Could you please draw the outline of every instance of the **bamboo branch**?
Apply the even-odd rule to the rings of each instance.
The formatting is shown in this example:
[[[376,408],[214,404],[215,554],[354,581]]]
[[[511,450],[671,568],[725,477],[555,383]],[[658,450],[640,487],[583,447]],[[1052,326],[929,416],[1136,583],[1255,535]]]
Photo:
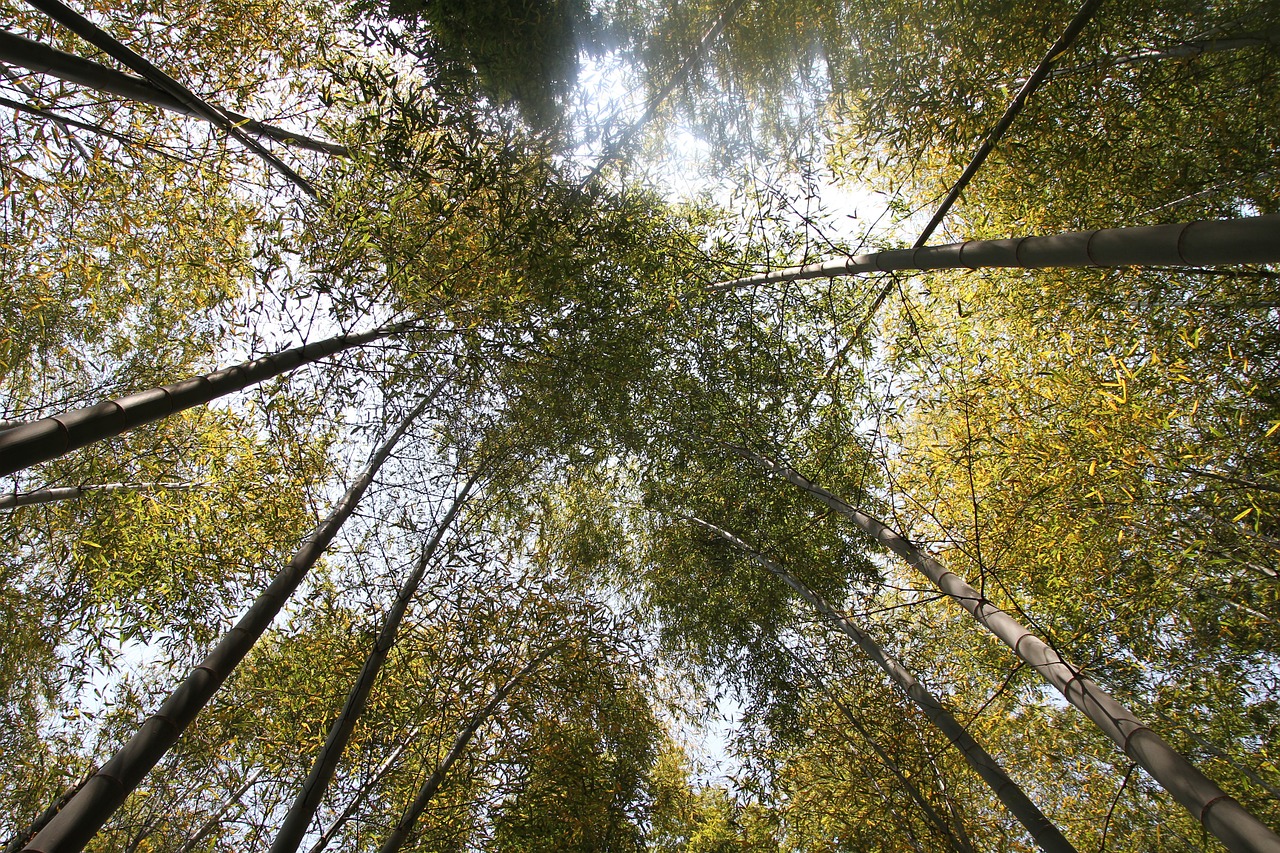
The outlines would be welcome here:
[[[741,6],[746,0],[731,0],[702,38],[699,43],[668,81],[650,100],[640,118],[630,125],[620,137],[608,145],[601,158],[580,185],[585,188],[599,175],[606,166],[618,157],[623,150],[656,114],[658,110],[675,89],[688,75],[694,66],[704,58],[706,53]]]

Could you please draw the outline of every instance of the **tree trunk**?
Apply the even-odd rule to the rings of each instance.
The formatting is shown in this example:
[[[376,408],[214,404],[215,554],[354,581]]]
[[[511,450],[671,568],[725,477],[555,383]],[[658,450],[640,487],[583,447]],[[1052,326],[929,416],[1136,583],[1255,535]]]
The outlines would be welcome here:
[[[25,853],[68,853],[79,852],[169,749],[265,631],[340,530],[401,438],[444,386],[444,379],[422,400],[372,456],[364,470],[327,517],[301,545],[285,568],[281,570],[230,632],[215,647],[161,706],[25,849]]]
[[[415,798],[396,825],[380,849],[380,853],[397,853],[403,847],[417,822],[443,783],[451,766],[461,756],[479,728],[491,717],[519,683],[539,666],[561,644],[555,644],[541,652],[501,685],[486,704],[471,715],[457,735],[448,753],[420,788]]]
[[[862,273],[942,269],[974,269],[1000,267],[1042,268],[1055,267],[1192,266],[1280,262],[1280,213],[1235,219],[1109,229],[995,240],[969,241],[938,246],[891,250],[846,259],[777,270],[711,285],[707,292],[717,293],[761,284],[843,276]]]
[[[205,403],[338,353],[389,337],[404,330],[404,323],[358,333],[346,334],[280,352],[207,374],[17,426],[0,433],[0,477],[63,455],[102,439],[112,437],[138,426]]]
[[[111,483],[107,484],[91,484],[67,487],[53,487],[30,492],[0,495],[0,510],[76,499],[95,492],[170,490],[182,490],[203,487],[205,483],[178,484],[158,483],[144,484]]]
[[[780,475],[852,521],[870,537],[910,563],[971,614],[1087,716],[1134,761],[1142,767],[1233,853],[1280,853],[1280,838],[1140,721],[1136,716],[1022,625],[984,598],[979,592],[895,531],[803,477],[795,470],[745,449],[734,448],[735,452]]]
[[[368,696],[394,642],[404,615],[423,578],[428,564],[475,483],[475,475],[465,485],[440,523],[422,553],[413,572],[404,582],[340,714],[331,727],[325,743],[313,764],[308,776],[288,812],[270,849],[270,853],[292,853],[297,850],[318,808],[356,724],[366,707]]]
[[[0,29],[0,61],[123,98],[152,105],[170,111],[197,118],[204,118],[176,98],[153,85],[143,78],[117,70],[88,59],[72,54]],[[238,113],[224,110],[225,114],[247,132],[323,153],[339,156],[350,156],[345,146],[312,138],[251,119]]]
[[[788,585],[836,628],[855,642],[863,652],[896,683],[958,750],[1046,853],[1076,853],[1076,849],[1003,770],[998,763],[912,674],[894,658],[886,653],[869,635],[781,565],[753,549],[732,533],[700,519],[689,520],[718,536],[744,553],[760,566]]]

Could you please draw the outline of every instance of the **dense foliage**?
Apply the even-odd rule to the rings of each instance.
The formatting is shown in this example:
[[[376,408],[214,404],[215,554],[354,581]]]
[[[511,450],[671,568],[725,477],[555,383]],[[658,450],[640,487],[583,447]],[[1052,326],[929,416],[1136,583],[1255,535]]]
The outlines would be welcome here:
[[[226,684],[90,843],[89,850],[210,851],[269,847],[364,666],[375,680],[303,840],[308,849],[459,851],[996,851],[1033,849],[1031,838],[913,703],[754,554],[766,556],[842,611],[930,687],[1080,851],[1223,849],[1149,776],[927,580],[767,464],[783,465],[902,532],[1076,663],[1272,828],[1280,822],[1280,301],[1275,267],[973,270],[708,288],[742,274],[909,243],[1075,8],[1060,2],[614,3],[424,0],[353,3],[339,11],[293,0],[239,4],[138,0],[77,8],[211,103],[347,146],[347,156],[271,144],[318,192],[308,199],[235,141],[199,120],[13,66],[1,66],[0,428],[344,332],[388,326],[378,340],[12,475],[0,516],[0,837],[20,851],[48,807],[111,758],[318,528],[384,440],[405,425],[351,517]],[[1161,3],[1130,0],[1102,5],[964,193],[943,230],[964,239],[1280,213],[1280,8],[1260,0]],[[111,61],[31,8],[0,0],[7,29],[96,61]],[[629,100],[656,116],[628,136],[625,109],[599,130],[599,103]],[[637,139],[596,164],[600,139]],[[400,623],[386,620],[401,589],[413,592]],[[672,169],[700,191],[677,198]]]

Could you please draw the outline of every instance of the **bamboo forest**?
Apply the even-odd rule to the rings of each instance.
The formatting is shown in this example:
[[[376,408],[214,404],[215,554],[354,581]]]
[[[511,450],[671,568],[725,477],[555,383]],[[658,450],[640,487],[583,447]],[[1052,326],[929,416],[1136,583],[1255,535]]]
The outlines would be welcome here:
[[[0,843],[5,853],[271,851],[679,853],[1280,853],[1280,3],[1245,0],[0,0]]]

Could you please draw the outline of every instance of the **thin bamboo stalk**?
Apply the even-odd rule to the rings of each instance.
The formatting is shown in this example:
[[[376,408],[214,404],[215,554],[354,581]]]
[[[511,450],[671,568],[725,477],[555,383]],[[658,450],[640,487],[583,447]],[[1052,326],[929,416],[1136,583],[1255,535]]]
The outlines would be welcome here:
[[[458,733],[450,749],[440,763],[420,787],[414,799],[381,847],[379,853],[397,853],[403,847],[414,827],[444,782],[451,767],[464,752],[478,730],[494,714],[511,692],[553,652],[562,644],[557,643],[542,651],[499,687],[486,704],[472,714]]]
[[[476,479],[474,475],[463,487],[421,553],[414,570],[402,585],[342,710],[328,732],[325,744],[317,755],[307,777],[283,821],[269,853],[292,853],[297,850],[336,771],[338,763],[356,725],[366,707],[368,698],[378,675],[395,641],[405,612],[420,586],[427,567],[437,550],[446,532],[461,509]]]
[[[170,490],[184,490],[203,487],[207,483],[152,483],[140,484],[118,483],[88,484],[66,487],[52,487],[29,492],[0,495],[0,510],[77,499],[86,495],[99,492]]]
[[[227,812],[240,803],[242,797],[257,781],[263,770],[260,765],[248,773],[242,783],[200,827],[183,844],[175,853],[191,853],[201,841],[219,825]]]
[[[955,202],[1025,106],[1031,96],[1050,74],[1053,64],[1069,49],[1101,4],[1101,0],[1086,0],[1063,32],[1043,57],[973,156],[960,177],[950,190],[914,244],[917,248],[922,247],[940,224]]]
[[[812,664],[795,651],[779,643],[779,647],[799,666],[808,674],[814,685],[824,692],[846,722],[867,744],[917,805],[926,819],[946,841],[954,853],[975,853],[975,849],[964,830],[962,824],[957,823],[959,834],[937,810],[924,794],[919,785],[907,776],[888,752],[859,720],[857,715],[828,684]],[[854,745],[853,739],[841,733],[850,745]]]
[[[418,729],[410,729],[399,743],[374,771],[370,780],[361,787],[357,793],[338,816],[320,836],[314,845],[309,849],[308,853],[321,853],[359,809],[378,783],[388,774],[399,759],[408,748],[418,733]]]

